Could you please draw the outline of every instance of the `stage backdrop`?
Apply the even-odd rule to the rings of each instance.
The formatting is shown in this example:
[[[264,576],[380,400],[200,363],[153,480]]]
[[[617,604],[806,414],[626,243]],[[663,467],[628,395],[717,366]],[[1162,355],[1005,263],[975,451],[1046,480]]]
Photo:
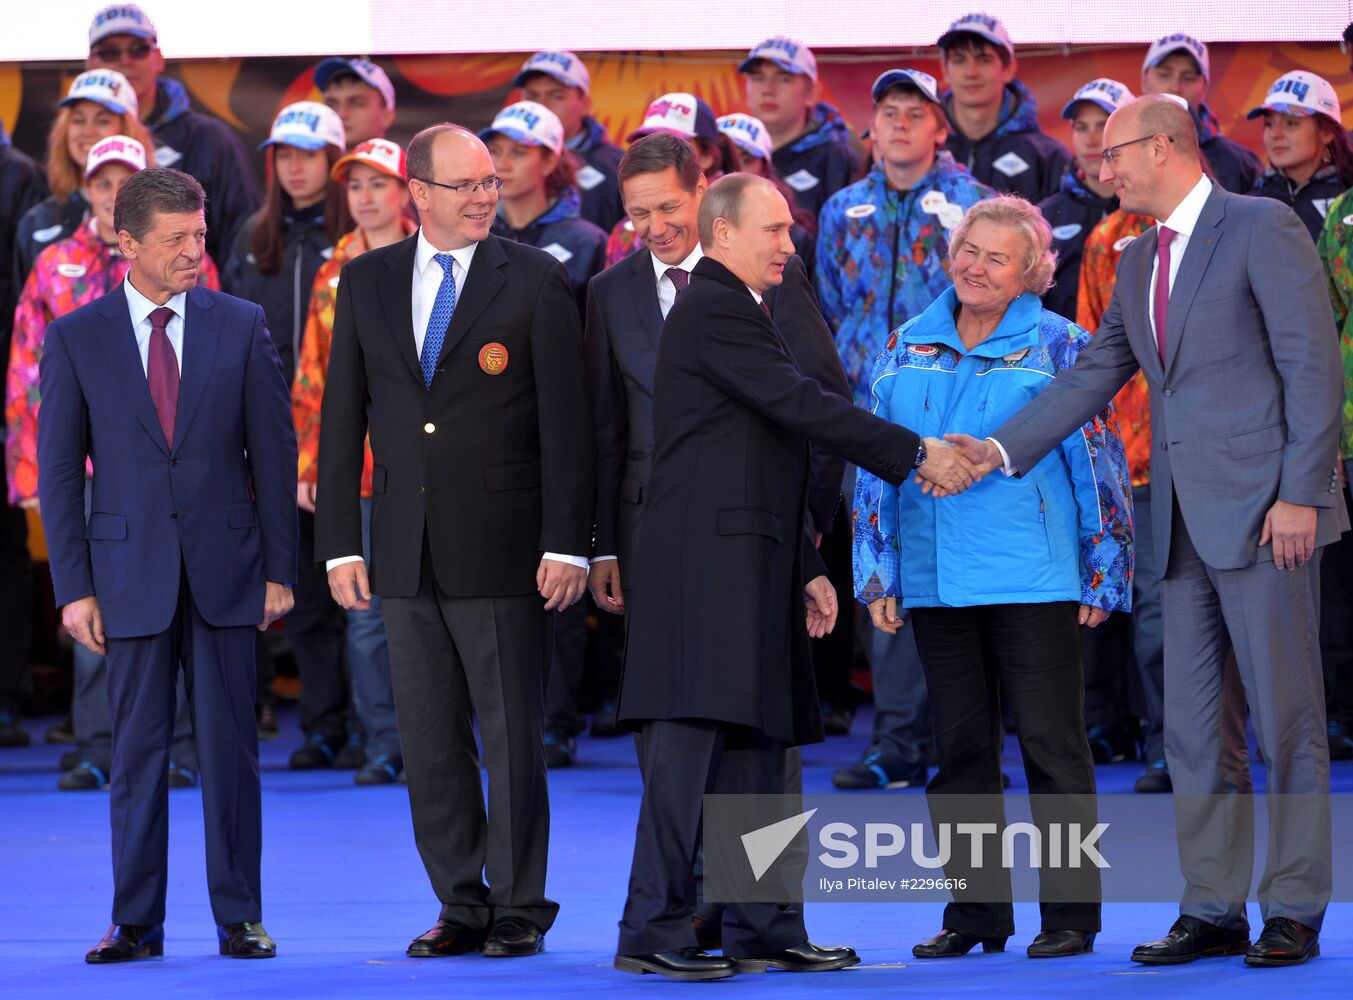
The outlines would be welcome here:
[[[595,113],[618,141],[639,123],[649,100],[666,91],[690,91],[706,99],[719,114],[743,109],[743,83],[736,71],[740,51],[580,53],[591,70]],[[528,53],[376,57],[393,81],[400,101],[393,139],[403,142],[427,123],[449,119],[477,129],[488,124],[496,110],[515,97],[510,82]],[[185,83],[195,104],[241,130],[252,149],[266,137],[272,116],[288,102],[319,97],[310,80],[316,57],[255,58],[170,61],[166,72]],[[1345,107],[1353,103],[1353,75],[1337,43],[1288,43],[1212,44],[1210,103],[1227,133],[1262,154],[1258,123],[1244,121],[1245,111],[1261,102],[1269,84],[1282,73],[1299,68],[1316,72],[1333,82]],[[1038,98],[1043,128],[1066,141],[1068,128],[1059,118],[1060,107],[1079,85],[1100,75],[1118,79],[1138,91],[1145,46],[1022,47],[1018,72]],[[18,146],[37,158],[43,155],[45,136],[56,105],[81,63],[0,63],[0,114]],[[858,135],[870,116],[869,84],[885,68],[910,65],[940,76],[937,49],[906,50],[822,50],[817,52],[824,98],[840,107]]]

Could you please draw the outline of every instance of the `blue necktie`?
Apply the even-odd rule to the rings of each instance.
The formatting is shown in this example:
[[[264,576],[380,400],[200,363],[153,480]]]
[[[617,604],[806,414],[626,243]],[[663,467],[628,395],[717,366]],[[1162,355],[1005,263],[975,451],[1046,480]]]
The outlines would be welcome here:
[[[430,388],[441,351],[445,341],[445,336],[456,306],[456,289],[453,271],[454,257],[449,253],[437,253],[434,258],[444,271],[427,326],[420,359],[420,365],[426,388]]]

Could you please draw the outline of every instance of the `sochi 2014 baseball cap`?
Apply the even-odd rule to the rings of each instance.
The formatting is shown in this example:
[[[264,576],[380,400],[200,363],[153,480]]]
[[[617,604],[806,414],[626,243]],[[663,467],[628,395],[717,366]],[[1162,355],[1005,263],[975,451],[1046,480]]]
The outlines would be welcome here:
[[[350,73],[379,92],[387,108],[395,108],[396,104],[394,87],[387,74],[380,66],[368,59],[360,57],[331,57],[323,60],[315,68],[313,78],[315,86],[322,92],[336,76],[342,73]]]
[[[713,109],[703,100],[687,92],[674,92],[665,94],[651,102],[647,109],[642,124],[628,135],[627,141],[632,142],[641,137],[656,132],[668,132],[688,139],[699,137],[717,143],[720,135]]]
[[[1080,102],[1087,101],[1103,109],[1106,113],[1111,114],[1135,99],[1133,93],[1121,82],[1107,78],[1098,78],[1080,87],[1062,109],[1061,117],[1069,120],[1074,117],[1075,107]]]
[[[765,40],[756,45],[739,65],[738,72],[748,74],[756,62],[764,60],[787,72],[806,76],[815,82],[819,78],[815,56],[809,48],[798,41],[782,36],[777,36]]]
[[[740,149],[749,155],[769,161],[773,152],[772,142],[767,128],[759,118],[743,113],[733,113],[719,117],[716,121],[719,131],[726,136]]]
[[[260,150],[272,145],[288,145],[309,150],[319,150],[330,144],[343,151],[345,147],[345,131],[340,116],[325,104],[309,101],[302,101],[285,106],[273,121],[269,138],[259,145]]]
[[[94,16],[89,29],[89,46],[92,48],[105,38],[115,35],[127,35],[151,41],[157,40],[157,31],[151,19],[135,4],[113,4],[100,9]]]
[[[1159,39],[1150,46],[1143,63],[1142,69],[1143,73],[1156,66],[1169,55],[1181,51],[1193,58],[1197,63],[1204,78],[1210,80],[1210,73],[1208,49],[1206,44],[1194,37],[1184,33],[1173,33]]]
[[[562,123],[553,111],[538,103],[529,101],[519,101],[500,110],[489,127],[478,132],[479,139],[487,141],[491,136],[498,134],[525,145],[542,146],[557,154],[562,152],[564,144],[564,133]]]
[[[405,150],[398,144],[384,138],[374,138],[361,143],[337,161],[331,170],[331,179],[341,184],[345,179],[352,164],[363,164],[379,172],[403,181],[407,181],[406,158]]]
[[[590,75],[584,63],[573,53],[568,51],[550,50],[535,53],[525,61],[513,81],[512,87],[522,87],[529,76],[536,74],[544,74],[567,86],[577,88],[585,94],[590,93]]]
[[[1330,83],[1323,78],[1307,71],[1298,70],[1286,73],[1278,78],[1269,89],[1261,106],[1249,110],[1246,117],[1252,119],[1268,112],[1300,117],[1322,114],[1336,122],[1341,122],[1341,108],[1336,91]]]
[[[84,173],[85,178],[90,178],[102,167],[110,163],[122,163],[136,172],[145,169],[147,165],[146,152],[143,145],[135,139],[124,135],[113,135],[98,141],[89,151]]]
[[[92,101],[117,114],[138,115],[138,102],[135,92],[123,74],[115,70],[99,69],[83,72],[73,80],[66,95],[58,104],[63,107],[85,100]]]
[[[949,48],[964,35],[975,35],[997,47],[1005,50],[1011,57],[1015,54],[1014,46],[1006,29],[1000,20],[986,13],[974,12],[963,16],[952,23],[940,37],[937,43],[941,49]]]
[[[871,87],[871,96],[876,105],[889,88],[900,85],[908,87],[920,93],[924,99],[941,106],[937,82],[933,76],[922,71],[905,68],[893,68],[885,71],[877,77]]]

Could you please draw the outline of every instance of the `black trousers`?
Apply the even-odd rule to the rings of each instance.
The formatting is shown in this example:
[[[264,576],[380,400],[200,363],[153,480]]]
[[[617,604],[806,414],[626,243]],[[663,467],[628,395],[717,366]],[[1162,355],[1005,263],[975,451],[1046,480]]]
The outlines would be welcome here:
[[[521,916],[547,931],[559,907],[545,896],[549,827],[549,803],[543,749],[543,704],[552,643],[553,613],[546,613],[538,594],[503,597],[449,597],[436,586],[430,554],[425,540],[419,593],[413,597],[387,597],[382,600],[403,762],[407,774],[415,840],[444,917],[479,929],[504,916]],[[486,813],[474,724],[477,720],[488,774],[488,800]]]
[[[819,695],[823,702],[835,707],[852,704],[851,682],[855,659],[856,634],[853,601],[842,599],[843,606],[833,631],[826,636],[811,641],[815,677]],[[819,552],[828,570],[828,578],[839,596],[853,594],[852,531],[848,499],[838,511],[830,531],[825,533],[819,547]]]
[[[943,795],[984,795],[994,808],[987,820],[1003,825],[1001,766],[1001,697],[1007,698],[1015,722],[1037,825],[1045,825],[1037,796],[1048,794],[1094,796],[1096,786],[1093,762],[1084,727],[1077,603],[1071,602],[915,609],[910,613],[929,691],[939,767],[926,789],[933,817],[948,814]],[[1010,936],[1014,930],[1009,873],[986,866],[976,879],[955,843],[953,861],[945,868],[948,878],[965,878],[990,890],[994,882],[998,901],[968,901],[959,890],[944,912],[943,927],[988,937]],[[1040,881],[1042,930],[1100,930],[1099,878],[1097,868],[1088,886],[1085,870],[1063,871],[1045,871]],[[1055,902],[1079,896],[1080,902]]]
[[[344,741],[347,725],[345,720],[349,699],[344,659],[345,647],[345,619],[341,610],[332,599],[324,569],[314,563],[314,515],[303,510],[299,512],[299,576],[293,592],[295,606],[285,619],[284,629],[290,640],[301,687],[298,709],[300,725],[307,736],[318,733],[331,744]]]
[[[178,608],[168,630],[153,636],[107,639],[107,686],[112,725],[110,792],[114,880],[113,923],[151,926],[164,921],[168,840],[168,769],[176,706],[177,671],[182,666],[199,759],[205,831],[207,879],[213,915],[218,924],[261,920],[261,809],[257,733],[254,715],[254,656],[256,628],[249,626],[220,628],[207,623],[196,607],[185,574],[181,584]]]
[[[33,594],[32,566],[27,544],[28,530],[25,510],[5,505],[3,509],[3,522],[0,526],[0,593],[5,595],[6,607],[0,618],[0,710],[18,714],[21,700],[27,693],[29,682],[29,658],[32,644]]]
[[[698,899],[693,865],[702,830],[703,795],[707,794],[786,794],[786,748],[753,737],[740,739],[712,722],[658,720],[646,722],[637,742],[644,787],[626,903],[620,926],[618,953],[624,955],[651,954],[698,946],[691,921]],[[751,958],[771,954],[807,941],[800,904],[728,903],[723,913],[723,954],[736,958]]]
[[[617,697],[624,640],[624,617],[598,611],[590,656],[588,621],[591,599],[587,595],[571,607],[555,615],[553,650],[546,700],[546,729],[560,731],[571,736],[581,731],[586,724],[582,709],[584,692],[589,686],[594,689],[601,703],[614,703]]]

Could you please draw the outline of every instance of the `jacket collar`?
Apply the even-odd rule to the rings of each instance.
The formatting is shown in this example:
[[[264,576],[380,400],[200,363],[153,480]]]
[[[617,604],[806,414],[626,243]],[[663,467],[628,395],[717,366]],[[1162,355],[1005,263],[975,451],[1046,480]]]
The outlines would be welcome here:
[[[952,284],[909,326],[901,339],[906,344],[944,344],[959,354],[994,359],[1034,347],[1038,344],[1043,307],[1038,297],[1027,291],[1011,302],[996,329],[982,342],[970,350],[964,346],[956,328],[955,317],[959,302]]]

